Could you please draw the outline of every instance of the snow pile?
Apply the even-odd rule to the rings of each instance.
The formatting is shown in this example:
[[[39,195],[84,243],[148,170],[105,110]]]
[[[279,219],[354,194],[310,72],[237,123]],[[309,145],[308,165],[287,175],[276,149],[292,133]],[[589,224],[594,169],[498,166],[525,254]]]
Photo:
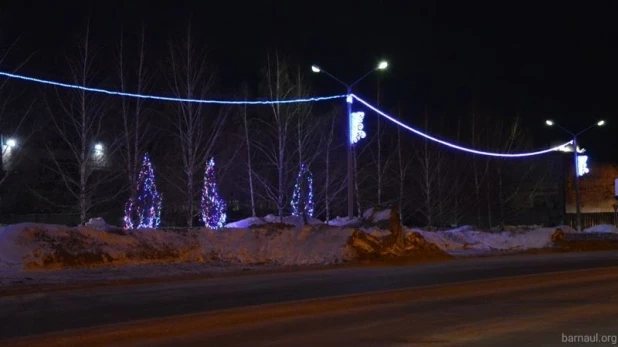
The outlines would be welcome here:
[[[345,227],[349,227],[356,226],[360,225],[360,220],[356,217],[351,218],[347,217],[339,217],[339,216],[326,222],[325,223],[331,226]]]
[[[175,233],[158,230],[147,230],[131,232],[122,234],[103,232],[87,227],[80,227],[72,228],[64,226],[37,224],[18,224],[0,228],[0,264],[7,266],[20,266],[30,269],[51,269],[69,267],[79,267],[158,263],[199,261],[203,259],[196,239]]]
[[[202,263],[225,263],[291,265],[326,264],[338,263],[353,260],[354,255],[346,244],[353,230],[323,226],[289,227],[273,224],[247,229],[230,229],[214,230],[206,229],[186,231],[148,230],[129,231],[125,233],[103,232],[87,227],[71,227],[39,224],[19,224],[0,228],[0,267],[18,267],[28,269],[57,269],[71,267],[90,267],[193,262]]]
[[[270,214],[263,218],[255,217],[251,217],[241,220],[227,224],[224,228],[250,228],[256,226],[261,226],[267,224],[275,224],[280,225],[280,224],[292,226],[301,227],[304,225],[303,218],[299,216],[284,216],[283,218]],[[320,225],[324,223],[317,219],[313,218],[308,218],[308,225]]]
[[[436,232],[418,230],[426,240],[436,245],[443,250],[452,253],[456,253],[464,251],[480,252],[497,251],[508,251],[545,248],[550,247],[552,243],[551,237],[556,228],[539,228],[527,231],[482,232],[474,230],[468,226],[460,228]]]
[[[583,230],[583,232],[588,233],[618,233],[618,227],[617,229],[614,225],[604,224],[600,224],[602,225],[597,225]]]
[[[373,208],[368,208],[363,214],[363,219],[370,222],[375,223],[386,221],[390,221],[391,209],[389,209],[377,210]]]
[[[95,217],[97,218],[92,218],[86,223],[86,227],[88,227],[95,230],[102,231],[110,231],[120,229],[118,228],[110,225],[106,223],[104,219],[101,217]]]
[[[43,228],[51,233],[55,232],[60,229],[65,228],[64,226],[52,225],[46,225],[31,223],[24,223],[20,224],[11,225],[0,228],[0,266],[17,266],[22,264],[23,256],[34,251],[37,246],[34,233],[38,229]]]
[[[227,224],[226,223],[225,228],[249,228],[255,225],[262,225],[266,223],[262,218],[254,217],[250,217],[248,218]]]
[[[302,217],[298,216],[285,216],[281,219],[280,217],[270,214],[263,218],[267,223],[276,224],[280,223],[300,227],[304,225]],[[317,219],[313,218],[308,218],[308,225],[319,225],[324,223]]]
[[[221,232],[208,230],[203,230],[200,236],[200,241],[204,253],[213,259],[231,263],[256,264],[301,265],[341,263],[352,259],[353,255],[345,245],[353,230],[346,229],[342,230],[337,228],[318,228],[310,226],[289,229],[272,227],[258,228],[250,230],[240,229],[229,229]]]

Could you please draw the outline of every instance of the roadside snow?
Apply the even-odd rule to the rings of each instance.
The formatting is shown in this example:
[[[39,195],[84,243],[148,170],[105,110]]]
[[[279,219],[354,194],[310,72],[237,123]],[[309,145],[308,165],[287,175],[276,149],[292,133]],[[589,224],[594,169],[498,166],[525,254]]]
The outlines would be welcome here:
[[[357,217],[353,217],[351,220],[349,217],[337,217],[329,221],[325,222],[327,224],[331,226],[345,227],[348,226],[359,225],[360,221]]]
[[[16,267],[29,270],[46,269],[61,269],[71,267],[123,266],[141,264],[204,263],[295,265],[330,264],[350,261],[354,257],[346,245],[353,230],[319,225],[300,227],[289,227],[274,225],[267,225],[263,227],[215,230],[205,229],[187,231],[143,230],[116,233],[102,232],[86,227],[71,227],[39,224],[19,224],[0,228],[0,267]]]
[[[465,250],[474,253],[496,251],[513,251],[531,249],[536,249],[550,247],[552,243],[551,236],[556,229],[554,228],[540,228],[528,231],[524,231],[486,232],[473,230],[468,226],[460,228],[442,231],[432,231],[414,230],[421,233],[426,240],[436,245],[443,250],[452,253],[460,253]]]
[[[249,228],[255,225],[262,225],[266,223],[262,218],[254,217],[250,217],[245,219],[230,223],[229,223],[224,227],[227,228]]]
[[[377,211],[373,208],[368,208],[370,209],[365,210],[363,214],[363,219],[375,223],[382,221],[386,221],[390,219],[391,209],[385,209]]]
[[[193,263],[197,264],[296,265],[336,264],[355,260],[355,253],[347,243],[355,229],[377,238],[388,236],[390,231],[376,228],[354,228],[345,226],[358,221],[357,219],[337,218],[326,225],[318,220],[312,219],[309,226],[302,226],[302,219],[298,217],[284,217],[284,224],[278,223],[279,218],[271,215],[264,218],[250,218],[230,224],[219,230],[202,229],[196,230],[148,230],[103,232],[87,227],[73,227],[27,223],[0,227],[0,269],[37,270],[95,267],[112,267],[149,264]],[[424,239],[451,254],[489,253],[495,251],[518,251],[551,247],[551,237],[556,228],[543,228],[490,232],[476,231],[471,225],[442,231],[406,230],[419,232]],[[606,226],[597,226],[594,230],[617,231]],[[373,217],[381,218],[378,213],[371,212]],[[558,227],[567,232],[571,229]]]
[[[301,228],[287,229],[274,229],[262,228],[249,231],[242,229],[229,229],[222,232],[203,230],[199,238],[203,252],[211,258],[231,263],[257,264],[299,265],[340,263],[351,259],[352,254],[348,253],[346,246],[348,239],[352,232],[352,229],[326,228],[319,230],[311,226]]]
[[[583,232],[588,233],[618,233],[618,227],[617,229],[614,225],[602,224],[601,225],[597,225],[583,230]]]

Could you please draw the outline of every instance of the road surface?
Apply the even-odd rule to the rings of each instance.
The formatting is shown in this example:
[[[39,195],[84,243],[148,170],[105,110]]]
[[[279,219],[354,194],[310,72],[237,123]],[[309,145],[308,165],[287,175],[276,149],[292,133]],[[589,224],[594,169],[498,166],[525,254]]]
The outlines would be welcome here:
[[[602,252],[490,258],[410,266],[337,269],[324,271],[263,275],[181,282],[9,296],[0,296],[0,330],[0,345],[23,346],[87,345],[140,346],[336,346],[499,345],[561,345],[562,339],[581,338],[572,335],[595,334],[597,339],[618,337],[618,252]]]

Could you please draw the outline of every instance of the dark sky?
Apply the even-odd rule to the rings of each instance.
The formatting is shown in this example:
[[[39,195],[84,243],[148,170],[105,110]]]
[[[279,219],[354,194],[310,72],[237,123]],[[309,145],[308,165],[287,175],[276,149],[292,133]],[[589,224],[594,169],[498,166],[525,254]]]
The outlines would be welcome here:
[[[0,15],[3,44],[20,37],[18,48],[7,62],[7,67],[32,52],[35,56],[20,72],[43,77],[66,80],[58,66],[64,63],[64,55],[84,28],[86,18],[91,17],[93,41],[101,48],[100,60],[110,60],[117,44],[121,26],[128,33],[137,33],[142,22],[146,27],[151,55],[165,54],[164,45],[171,39],[180,38],[190,19],[196,34],[207,49],[228,97],[244,81],[255,81],[267,51],[276,48],[307,67],[316,63],[348,82],[361,75],[383,58],[389,61],[391,67],[382,76],[385,107],[392,109],[399,101],[411,116],[405,117],[413,123],[423,105],[429,104],[453,118],[469,112],[471,102],[482,104],[509,118],[519,111],[541,143],[563,138],[560,132],[543,129],[543,119],[552,118],[575,130],[585,127],[602,117],[609,123],[605,129],[596,129],[581,140],[592,155],[617,158],[618,88],[618,1],[543,2],[486,2],[474,6],[470,1],[439,2],[387,1],[160,1],[7,1],[2,1]],[[341,93],[338,86],[323,76],[310,76],[317,94]],[[360,86],[358,92],[373,101],[376,77]]]

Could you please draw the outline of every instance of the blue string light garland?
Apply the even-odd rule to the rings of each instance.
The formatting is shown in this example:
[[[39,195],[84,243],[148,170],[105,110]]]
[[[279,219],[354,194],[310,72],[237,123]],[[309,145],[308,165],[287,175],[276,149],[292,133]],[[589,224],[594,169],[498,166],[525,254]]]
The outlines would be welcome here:
[[[302,98],[285,100],[253,100],[249,101],[233,100],[192,99],[140,94],[115,91],[98,88],[94,88],[83,86],[30,77],[22,75],[0,71],[0,76],[32,82],[65,88],[82,90],[86,91],[111,95],[138,98],[165,101],[211,104],[238,105],[262,105],[285,104],[324,101],[347,97],[345,95],[338,95],[319,97]]]
[[[399,121],[395,118],[383,112],[357,96],[351,93],[350,96],[361,103],[381,116],[402,127],[410,131],[427,139],[458,150],[475,154],[496,157],[513,158],[526,157],[545,154],[559,150],[572,143],[572,141],[570,141],[558,146],[544,150],[524,153],[505,153],[487,152],[464,147],[433,137],[407,125]]]
[[[555,151],[559,150],[573,143],[570,141],[555,147],[540,151],[521,153],[501,153],[481,151],[457,145],[431,136],[409,126],[388,115],[370,104],[354,94],[346,95],[338,95],[319,97],[302,98],[285,100],[228,100],[198,99],[171,97],[123,92],[77,85],[42,79],[1,71],[0,75],[9,78],[49,85],[64,88],[81,90],[109,95],[166,101],[195,103],[210,104],[239,105],[261,105],[284,104],[325,101],[336,99],[345,98],[350,102],[352,98],[358,101],[381,116],[402,127],[412,132],[425,138],[443,145],[466,152],[475,154],[495,157],[514,158],[546,154]]]

